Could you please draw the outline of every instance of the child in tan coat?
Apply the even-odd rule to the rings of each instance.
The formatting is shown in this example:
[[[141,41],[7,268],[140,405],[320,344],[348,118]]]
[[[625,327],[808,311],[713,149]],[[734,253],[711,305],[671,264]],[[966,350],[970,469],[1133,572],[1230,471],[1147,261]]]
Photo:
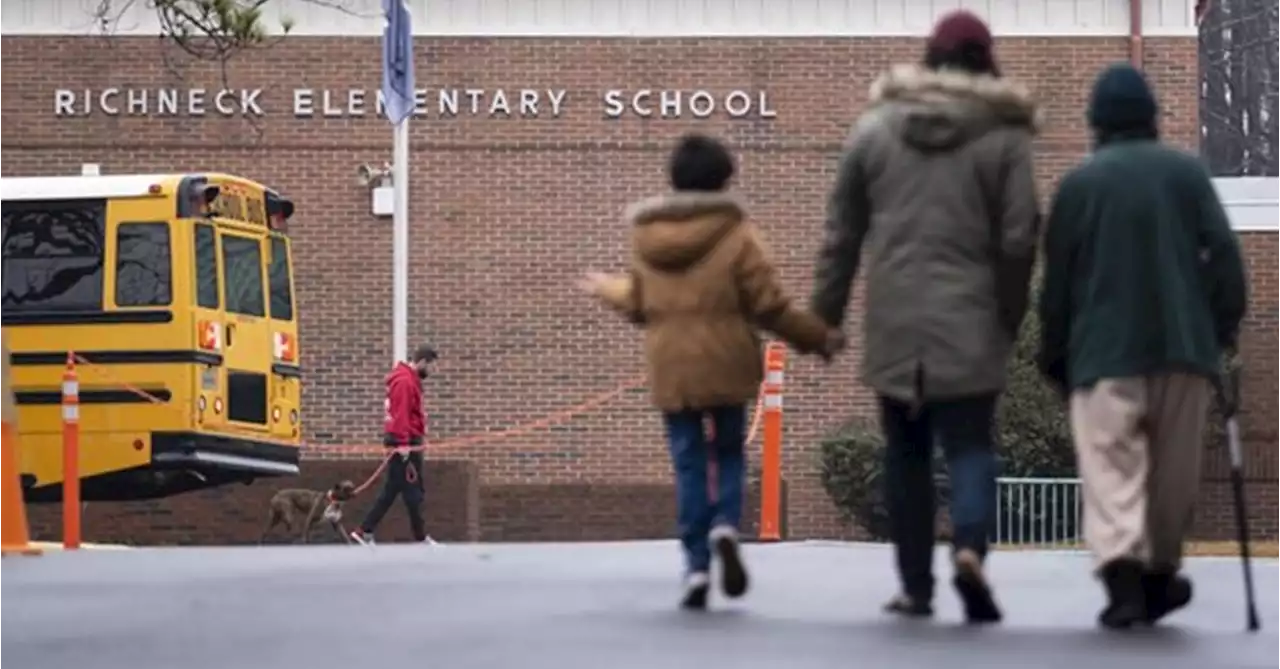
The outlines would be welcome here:
[[[722,588],[728,597],[739,597],[747,590],[748,578],[740,556],[737,533],[742,511],[745,464],[746,403],[756,398],[763,375],[762,347],[758,327],[776,333],[802,352],[830,356],[843,345],[843,337],[815,316],[794,306],[784,291],[754,226],[748,222],[742,204],[727,191],[736,168],[724,145],[709,137],[685,136],[671,156],[667,172],[674,192],[643,200],[630,208],[626,216],[633,228],[631,270],[621,275],[589,274],[582,287],[645,330],[644,346],[653,401],[664,414],[676,479],[679,531],[687,564],[682,607],[703,610],[707,603],[712,546],[722,563]],[[718,468],[716,495],[707,490],[708,459],[713,452]],[[709,444],[703,427],[708,417],[714,426]]]

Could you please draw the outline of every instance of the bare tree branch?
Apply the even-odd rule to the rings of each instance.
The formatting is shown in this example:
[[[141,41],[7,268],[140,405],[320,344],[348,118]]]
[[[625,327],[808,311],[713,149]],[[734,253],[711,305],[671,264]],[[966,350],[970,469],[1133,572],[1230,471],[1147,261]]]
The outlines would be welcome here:
[[[230,65],[235,58],[245,51],[269,48],[279,43],[291,32],[294,23],[288,18],[281,19],[278,26],[267,26],[262,10],[271,0],[98,0],[92,14],[95,32],[106,37],[115,36],[126,16],[134,16],[139,8],[153,11],[158,23],[162,62],[166,71],[177,80],[185,80],[179,59],[174,58],[173,50],[186,59],[214,64],[218,70],[223,88],[231,89]],[[300,0],[308,4],[362,18],[367,16],[350,9],[350,0]],[[260,141],[264,133],[259,120],[246,114],[243,118],[252,128]]]
[[[130,14],[138,0],[101,0],[93,12],[93,16],[95,28],[100,34],[107,36],[114,35],[125,15]]]
[[[292,20],[284,17],[278,26],[267,26],[262,10],[272,0],[98,0],[92,15],[96,32],[106,35],[115,34],[125,16],[132,15],[139,6],[154,12],[160,28],[160,37],[171,42],[194,58],[222,63],[246,50],[269,46],[279,41],[273,34],[286,35],[294,28]],[[360,18],[371,18],[378,15],[359,12],[352,8],[354,0],[299,0],[306,4]]]
[[[1238,43],[1232,42],[1231,51],[1222,51],[1215,54],[1207,54],[1201,61],[1211,65],[1218,65],[1223,64],[1231,60],[1240,58],[1242,53],[1251,54],[1255,52],[1261,53],[1267,46],[1276,47],[1276,37],[1263,35],[1255,38],[1250,41]]]
[[[1280,4],[1274,0],[1215,0],[1200,25],[1201,117],[1201,152],[1216,175],[1254,175],[1277,176],[1277,135],[1275,124],[1280,115],[1276,110],[1280,97],[1277,92],[1277,17],[1280,13]]]

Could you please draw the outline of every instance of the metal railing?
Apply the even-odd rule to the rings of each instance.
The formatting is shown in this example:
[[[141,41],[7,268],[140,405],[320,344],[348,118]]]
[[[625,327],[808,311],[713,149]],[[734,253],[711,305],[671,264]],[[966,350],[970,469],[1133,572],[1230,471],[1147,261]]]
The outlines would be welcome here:
[[[997,480],[997,516],[994,543],[1008,545],[1074,546],[1082,542],[1082,493],[1079,478],[1024,478],[1002,477]]]

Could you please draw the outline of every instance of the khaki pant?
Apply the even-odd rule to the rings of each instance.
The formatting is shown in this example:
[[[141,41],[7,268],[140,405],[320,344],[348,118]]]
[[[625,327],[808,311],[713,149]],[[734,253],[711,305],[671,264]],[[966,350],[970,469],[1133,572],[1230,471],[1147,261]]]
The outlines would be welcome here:
[[[1101,380],[1091,388],[1075,390],[1070,397],[1070,421],[1082,484],[1085,539],[1099,567],[1117,558],[1134,557],[1156,568],[1173,569],[1180,567],[1184,534],[1188,531],[1199,483],[1203,431],[1210,395],[1208,379],[1188,374],[1170,373],[1143,377]]]

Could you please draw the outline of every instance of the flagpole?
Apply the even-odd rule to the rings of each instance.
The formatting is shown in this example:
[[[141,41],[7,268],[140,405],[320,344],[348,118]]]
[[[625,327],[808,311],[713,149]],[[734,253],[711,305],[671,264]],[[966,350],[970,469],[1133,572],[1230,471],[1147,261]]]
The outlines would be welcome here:
[[[410,118],[406,117],[394,129],[393,183],[394,191],[393,230],[393,352],[396,362],[408,360],[408,294],[409,272],[409,231],[408,214],[409,192],[409,130]]]
[[[404,0],[383,0],[383,9],[386,20],[383,37],[383,95],[387,102],[388,119],[393,123],[393,163],[392,167],[393,205],[393,331],[393,364],[408,360],[409,214],[408,210],[410,186],[409,181],[410,121],[415,109],[416,100],[413,55],[413,40],[412,15]]]

